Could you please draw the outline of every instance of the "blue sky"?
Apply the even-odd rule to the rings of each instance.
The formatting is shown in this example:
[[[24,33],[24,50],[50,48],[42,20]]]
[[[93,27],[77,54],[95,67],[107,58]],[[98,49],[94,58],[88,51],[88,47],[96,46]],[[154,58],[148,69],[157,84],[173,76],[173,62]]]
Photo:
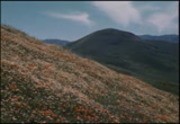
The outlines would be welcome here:
[[[44,2],[42,1],[36,2],[31,1],[27,2],[17,1],[16,2],[10,1],[5,2],[1,2],[1,24],[7,24],[24,31],[32,36],[34,36],[40,39],[53,38],[68,40],[73,41],[78,39],[86,35],[95,31],[107,28],[115,28],[121,30],[129,31],[133,33],[138,35],[143,34],[160,35],[165,34],[178,34],[179,21],[178,20],[178,1],[159,1],[161,2],[154,1],[150,1],[146,2],[140,1],[133,2],[129,1],[75,1],[60,2],[56,1],[48,1]]]

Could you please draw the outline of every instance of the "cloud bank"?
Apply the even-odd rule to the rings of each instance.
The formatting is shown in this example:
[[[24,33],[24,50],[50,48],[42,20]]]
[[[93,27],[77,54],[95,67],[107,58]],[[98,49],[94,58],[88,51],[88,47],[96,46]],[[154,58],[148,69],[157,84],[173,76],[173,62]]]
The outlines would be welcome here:
[[[148,22],[154,25],[157,29],[159,33],[163,32],[165,30],[174,30],[178,31],[178,22],[175,21],[178,21],[178,3],[174,2],[176,3],[170,4],[168,8],[162,12],[155,13],[148,17],[150,18],[147,19],[147,23]]]
[[[107,16],[108,16],[114,21],[119,24],[124,24],[122,25],[127,26],[131,23],[139,23],[137,24],[141,23],[141,17],[139,11],[133,6],[131,2],[127,1],[120,1],[122,2],[116,1],[103,1],[105,2],[99,1],[94,1],[96,2],[92,2],[92,5],[96,7],[103,12],[107,14]]]
[[[113,22],[125,28],[130,28],[135,25],[140,27],[143,28],[143,27],[147,29],[149,28],[160,34],[166,32],[166,33],[171,32],[178,32],[178,2],[170,2],[165,6],[164,2],[160,3],[162,2],[157,3],[151,2],[145,4],[142,2],[138,2],[140,3],[137,7],[137,2],[127,1],[94,1],[89,4],[94,7],[95,7],[96,11],[98,11],[110,18]],[[96,22],[90,19],[90,15],[87,12],[89,11],[86,12],[76,12],[68,13],[46,12],[45,14],[51,17],[59,19],[63,19],[76,22],[87,26],[90,27],[95,24],[99,24]],[[100,18],[102,17],[98,17],[96,18]]]
[[[137,25],[144,27],[142,26],[152,27],[157,30],[158,33],[162,33],[165,30],[177,32],[179,27],[177,22],[178,20],[178,2],[170,2],[168,5],[168,7],[163,5],[163,1],[162,4],[158,2],[158,5],[161,4],[160,6],[155,6],[155,5],[150,3],[145,5],[146,6],[139,6],[139,7],[134,5],[133,2],[127,1],[94,1],[96,2],[91,2],[91,5],[95,6],[96,8],[105,14],[112,20],[116,23],[124,27],[127,27],[131,25],[129,24],[139,24]],[[149,14],[144,14],[147,13]]]
[[[159,33],[163,31],[163,30],[174,29],[172,28],[176,29],[178,26],[174,23],[174,19],[178,18],[174,15],[173,15],[166,13],[158,13],[151,15],[147,20],[147,22],[155,26],[157,29]]]

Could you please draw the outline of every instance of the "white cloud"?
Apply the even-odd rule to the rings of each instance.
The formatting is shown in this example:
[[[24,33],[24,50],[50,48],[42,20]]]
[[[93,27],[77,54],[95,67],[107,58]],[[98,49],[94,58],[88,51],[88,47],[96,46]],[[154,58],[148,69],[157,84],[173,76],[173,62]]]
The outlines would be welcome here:
[[[164,30],[166,30],[174,27],[175,26],[173,22],[173,21],[175,17],[174,15],[171,15],[163,13],[157,13],[152,15],[147,19],[147,23],[148,22],[152,24],[157,28],[159,33],[163,31]]]
[[[130,24],[137,24],[142,27],[145,26],[149,27],[152,29],[156,29],[158,33],[169,32],[178,32],[178,2],[172,2],[166,3],[162,2],[158,2],[156,6],[154,2],[149,2],[148,4],[140,3],[138,6],[132,2],[128,1],[95,1],[91,3],[91,4],[108,16],[111,19],[115,22],[127,28],[129,28]]]
[[[131,23],[136,23],[140,24],[141,22],[141,17],[139,12],[132,4],[132,2],[126,1],[111,1],[113,2],[109,1],[94,1],[96,2],[92,2],[92,6],[93,5],[105,13],[114,21],[119,24],[122,24],[123,26],[127,26]]]
[[[169,8],[166,9],[166,11],[155,13],[151,14],[147,19],[147,22],[150,24],[154,25],[157,29],[159,33],[161,33],[165,30],[171,30],[178,31],[178,23],[174,21],[176,20],[177,22],[178,16],[178,6],[173,6],[176,4],[169,5]]]
[[[52,17],[59,19],[64,19],[78,22],[89,26],[95,23],[93,21],[89,19],[89,15],[87,13],[83,12],[79,13],[81,12],[79,12],[68,14],[57,13],[51,12],[47,12],[46,14]]]

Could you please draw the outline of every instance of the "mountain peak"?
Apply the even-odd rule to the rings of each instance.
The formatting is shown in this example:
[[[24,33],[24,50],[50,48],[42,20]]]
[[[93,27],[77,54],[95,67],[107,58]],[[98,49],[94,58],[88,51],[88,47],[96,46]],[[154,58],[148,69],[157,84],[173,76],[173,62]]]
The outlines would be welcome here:
[[[119,45],[124,42],[134,42],[141,41],[141,39],[137,36],[132,33],[128,32],[115,29],[111,28],[106,28],[108,29],[103,29],[92,33],[78,40],[73,42],[68,45],[67,46],[67,47],[71,47],[71,49],[77,49],[81,50],[79,49],[81,48],[77,47],[82,45],[85,48],[90,49],[88,48],[87,48],[89,43],[90,44],[94,46],[94,47],[97,46],[115,45]]]
[[[112,28],[105,28],[107,29],[103,29],[95,32],[93,33],[107,33],[108,35],[108,33],[112,35],[120,35],[127,36],[125,35],[130,36],[134,36],[136,35],[130,32],[125,31]]]

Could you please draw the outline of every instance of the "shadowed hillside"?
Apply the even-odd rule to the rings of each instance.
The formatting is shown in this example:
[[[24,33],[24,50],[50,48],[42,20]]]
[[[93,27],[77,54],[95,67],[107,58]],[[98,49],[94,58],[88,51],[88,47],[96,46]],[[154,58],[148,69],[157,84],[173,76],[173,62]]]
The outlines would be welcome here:
[[[117,73],[98,63],[91,60],[79,57],[60,47],[45,44],[31,37],[24,33],[12,28],[5,26],[1,26],[1,123],[14,122],[41,122],[47,123],[54,122],[105,122],[103,123],[112,122],[174,122],[179,123],[179,105],[178,103],[179,97],[157,89],[133,77]]]
[[[179,43],[172,43],[160,41],[149,41],[145,42],[137,36],[131,33],[114,29],[105,29],[93,33],[67,45],[67,48],[71,49],[74,52],[78,54],[95,60],[119,72],[127,74],[132,75],[147,82],[160,89],[171,92],[171,93],[178,94],[179,92]]]

